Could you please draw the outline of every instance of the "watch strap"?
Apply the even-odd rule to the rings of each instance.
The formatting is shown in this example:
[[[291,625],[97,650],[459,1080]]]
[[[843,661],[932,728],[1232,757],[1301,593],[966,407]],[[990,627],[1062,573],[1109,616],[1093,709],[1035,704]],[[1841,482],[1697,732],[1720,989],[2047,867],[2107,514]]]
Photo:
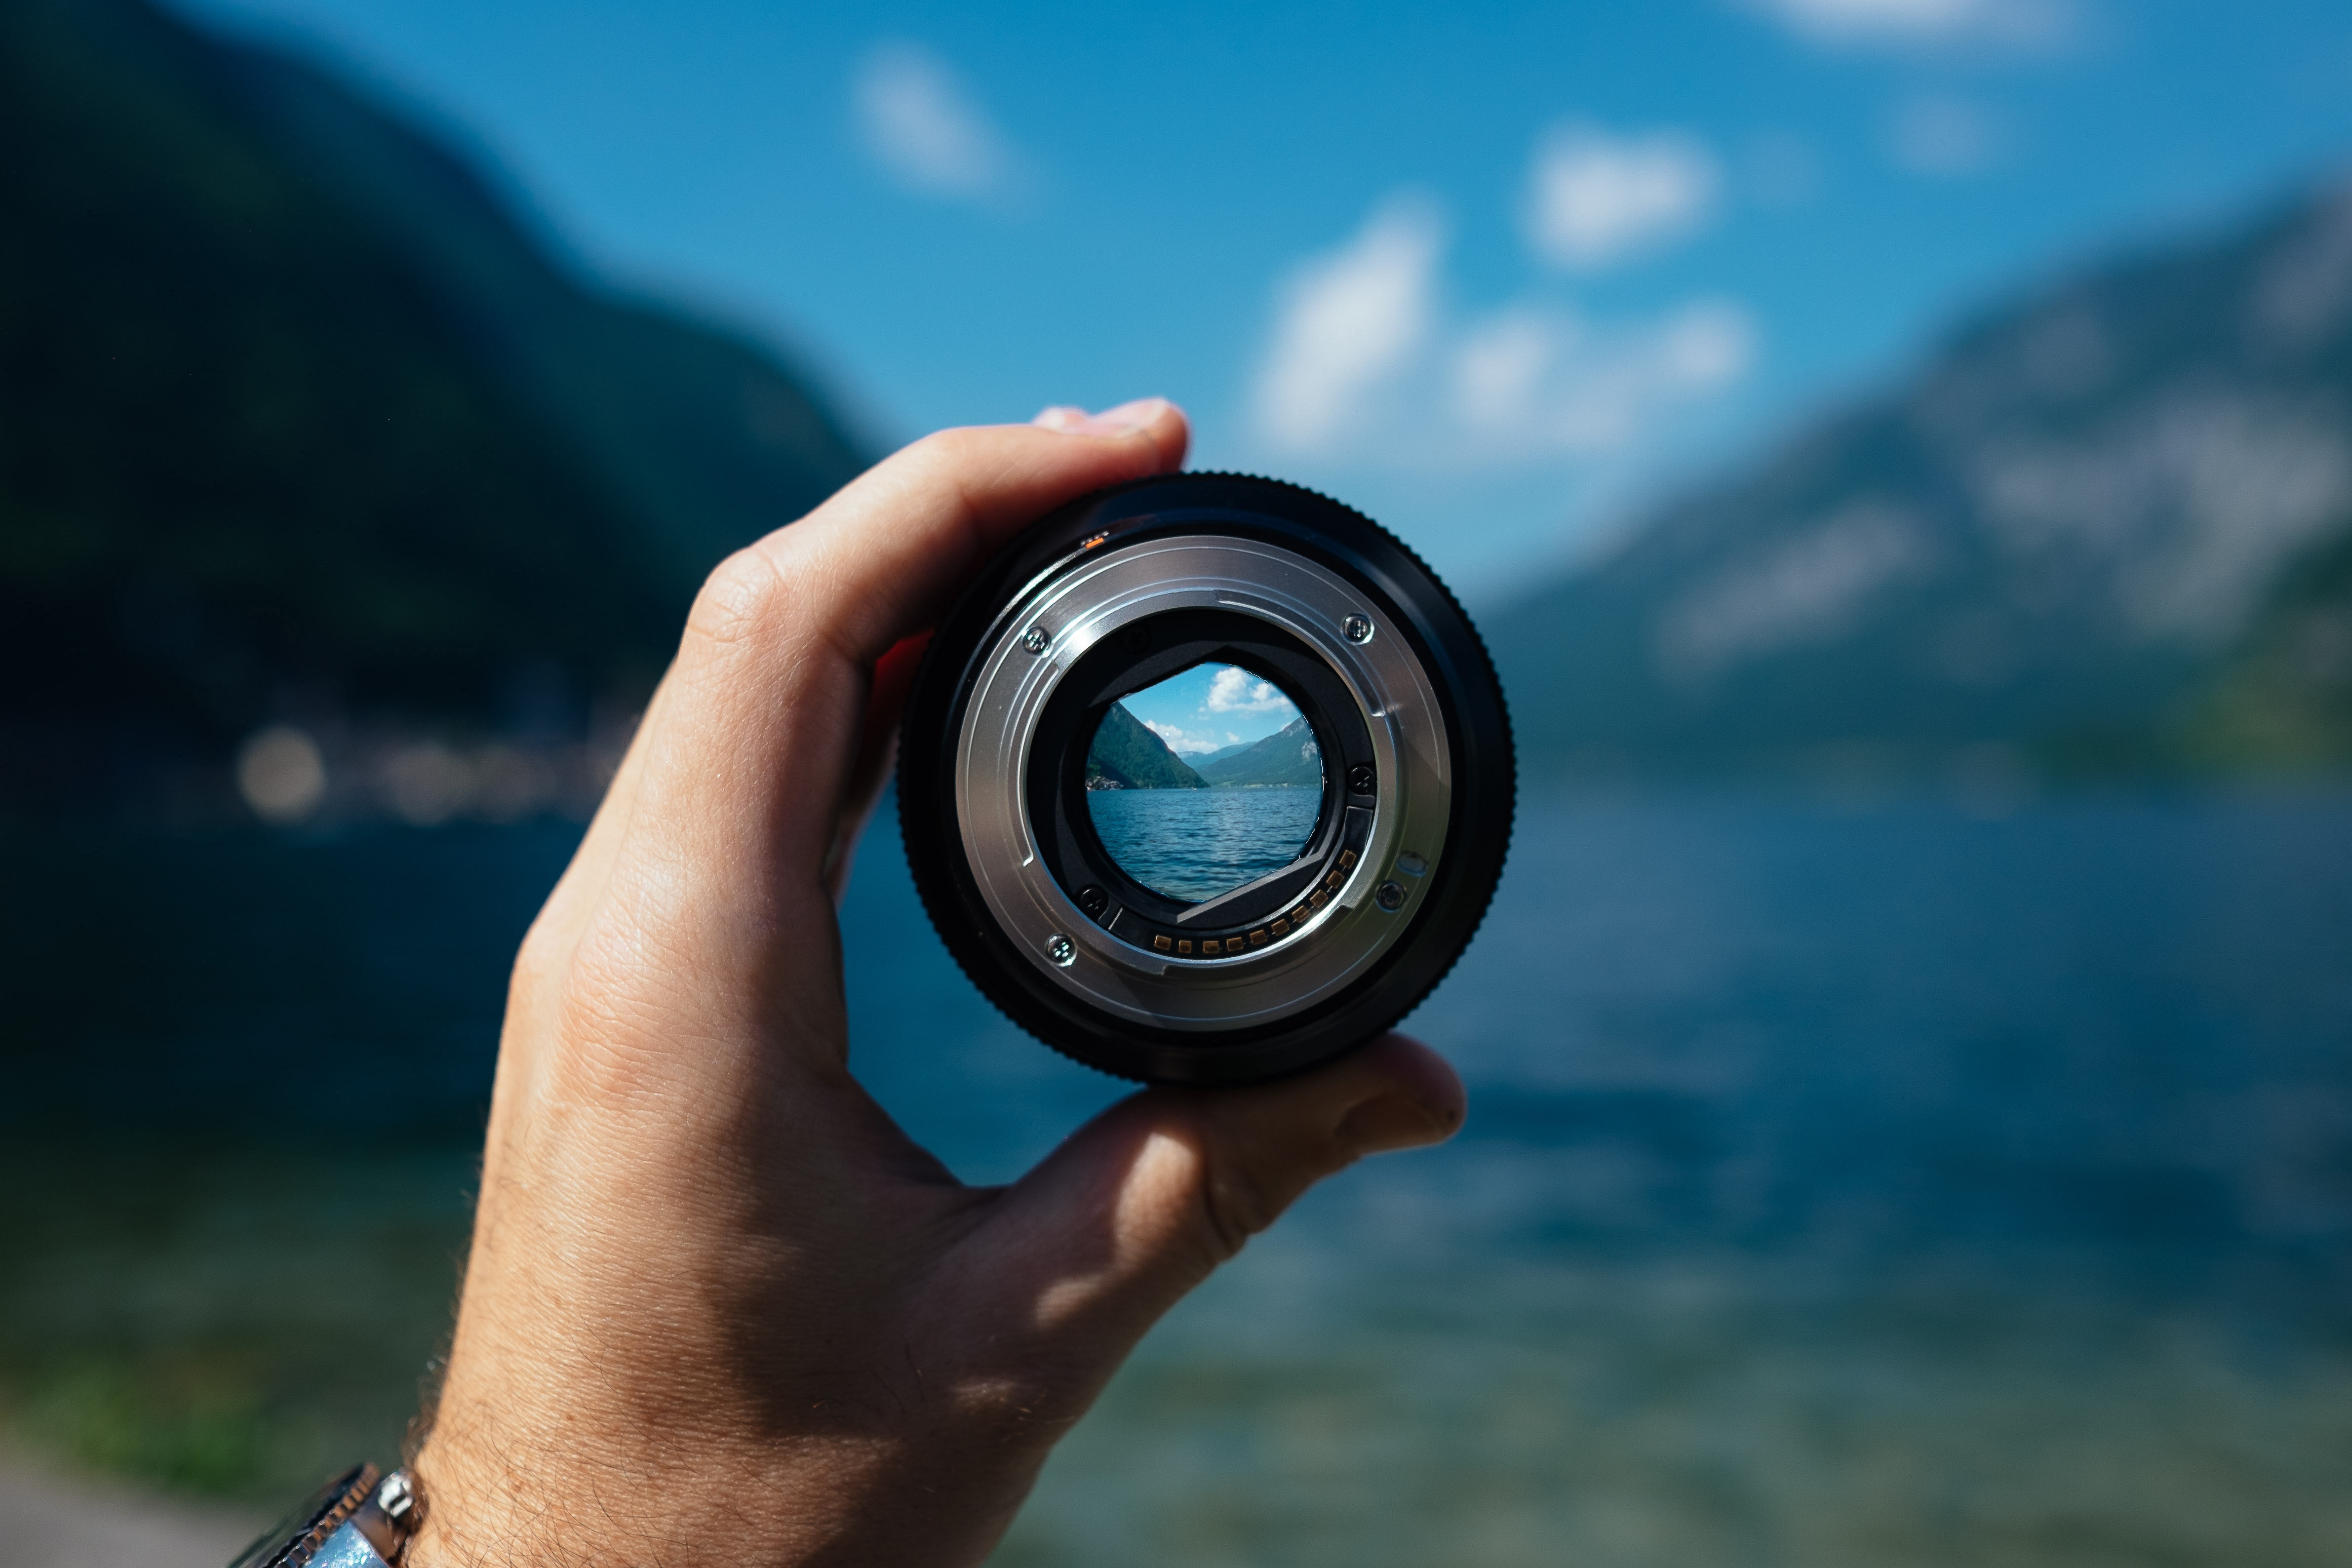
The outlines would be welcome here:
[[[416,1498],[403,1470],[380,1479],[374,1465],[363,1464],[331,1480],[281,1524],[258,1539],[232,1563],[228,1568],[388,1568],[398,1563],[420,1517]]]

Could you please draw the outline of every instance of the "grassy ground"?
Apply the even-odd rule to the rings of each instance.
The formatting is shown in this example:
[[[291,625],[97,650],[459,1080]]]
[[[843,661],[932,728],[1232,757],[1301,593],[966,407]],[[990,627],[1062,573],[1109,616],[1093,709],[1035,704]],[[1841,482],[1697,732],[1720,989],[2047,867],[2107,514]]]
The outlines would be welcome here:
[[[11,1140],[0,1163],[0,1399],[16,1438],[38,1455],[181,1494],[270,1503],[290,1500],[356,1458],[395,1458],[426,1370],[444,1336],[469,1221],[472,1151],[340,1149],[316,1128],[280,1147]]]

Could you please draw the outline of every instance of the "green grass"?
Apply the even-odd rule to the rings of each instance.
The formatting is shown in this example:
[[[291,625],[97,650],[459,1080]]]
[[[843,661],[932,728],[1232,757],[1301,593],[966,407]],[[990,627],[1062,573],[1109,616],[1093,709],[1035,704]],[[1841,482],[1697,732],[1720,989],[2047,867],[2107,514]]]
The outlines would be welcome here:
[[[184,1495],[279,1504],[357,1458],[394,1458],[434,1356],[444,1341],[469,1220],[474,1154],[469,1151],[384,1152],[320,1145],[239,1148],[16,1142],[0,1161],[0,1409],[19,1442],[52,1459]]]

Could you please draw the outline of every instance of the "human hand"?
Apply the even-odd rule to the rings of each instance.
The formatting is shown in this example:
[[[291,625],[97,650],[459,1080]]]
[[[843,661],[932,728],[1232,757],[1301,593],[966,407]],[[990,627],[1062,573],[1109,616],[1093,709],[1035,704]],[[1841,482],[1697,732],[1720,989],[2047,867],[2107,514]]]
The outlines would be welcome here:
[[[1004,1531],[1044,1461],[1151,1322],[1317,1180],[1368,1152],[1441,1141],[1462,1118],[1459,1081],[1424,1047],[1393,1035],[1307,1076],[1243,1090],[1146,1089],[1100,1115],[1011,1187],[967,1188],[904,1135],[851,1077],[835,904],[856,835],[887,772],[893,731],[924,629],[977,562],[1027,522],[1090,489],[1180,467],[1189,434],[1181,413],[1155,399],[1097,416],[1051,409],[1033,426],[945,431],[892,456],[803,520],[735,555],[713,573],[608,795],[518,956],[499,1056],[471,1258],[436,1417],[411,1467],[427,1508],[411,1565],[688,1563],[960,1564],[981,1560]]]

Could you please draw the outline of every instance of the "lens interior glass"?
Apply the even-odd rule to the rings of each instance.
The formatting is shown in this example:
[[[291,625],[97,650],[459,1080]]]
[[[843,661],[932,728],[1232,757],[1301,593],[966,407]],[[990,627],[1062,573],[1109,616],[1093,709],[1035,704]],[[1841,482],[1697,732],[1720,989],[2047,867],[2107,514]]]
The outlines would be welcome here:
[[[1324,797],[1322,757],[1313,731],[1291,696],[1271,681],[1232,664],[1202,663],[1112,703],[1092,738],[1087,760],[1087,805],[1096,834],[1118,867],[1144,886],[1169,898],[1193,903],[1218,897],[1291,864],[1312,839]]]

